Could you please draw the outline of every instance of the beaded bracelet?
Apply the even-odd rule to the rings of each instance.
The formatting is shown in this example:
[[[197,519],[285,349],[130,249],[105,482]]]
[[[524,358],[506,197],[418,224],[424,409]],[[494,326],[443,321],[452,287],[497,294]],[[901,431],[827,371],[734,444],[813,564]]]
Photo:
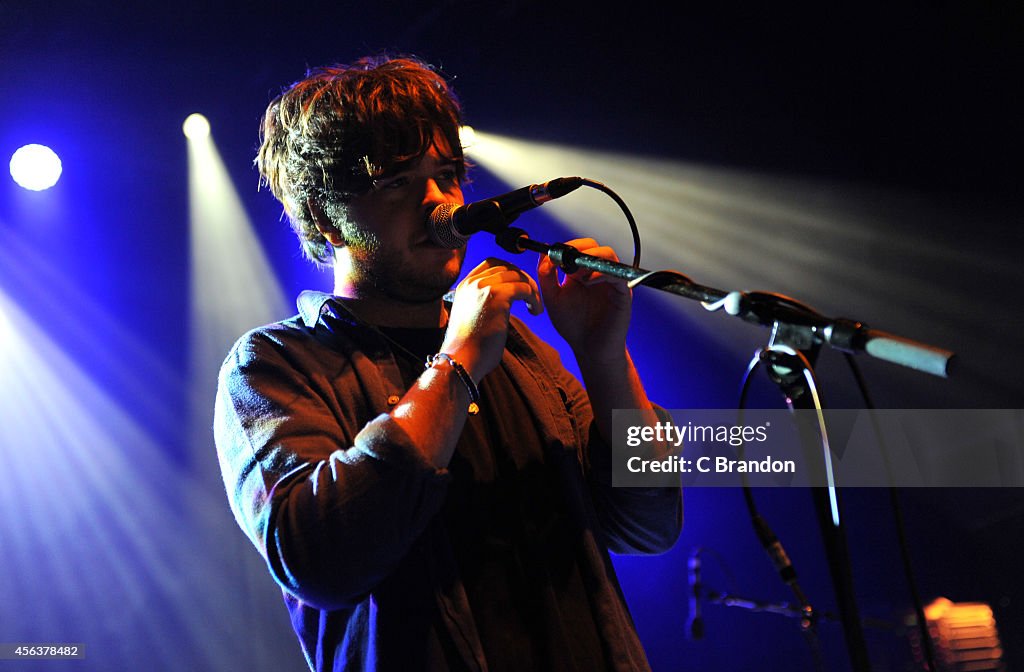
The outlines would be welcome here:
[[[480,392],[478,387],[472,379],[462,364],[446,353],[441,352],[436,354],[428,356],[426,359],[425,369],[431,369],[438,361],[445,360],[454,369],[458,377],[466,387],[470,397],[470,403],[468,409],[469,415],[476,415],[479,411]]]

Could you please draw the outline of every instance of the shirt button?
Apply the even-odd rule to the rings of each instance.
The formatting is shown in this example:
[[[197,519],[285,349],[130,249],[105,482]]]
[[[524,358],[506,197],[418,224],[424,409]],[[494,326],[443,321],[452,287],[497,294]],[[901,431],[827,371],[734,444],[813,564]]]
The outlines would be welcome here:
[[[400,400],[400,396],[392,394],[388,397],[387,401],[388,405],[393,406],[397,404]]]

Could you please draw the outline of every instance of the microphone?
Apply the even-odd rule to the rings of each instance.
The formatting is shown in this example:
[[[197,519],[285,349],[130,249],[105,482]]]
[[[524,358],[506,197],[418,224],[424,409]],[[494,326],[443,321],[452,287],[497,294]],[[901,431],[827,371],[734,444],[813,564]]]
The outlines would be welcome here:
[[[441,247],[454,248],[462,247],[472,234],[481,231],[498,233],[524,212],[567,194],[583,185],[584,177],[561,177],[544,183],[527,186],[496,197],[485,199],[464,205],[445,203],[437,206],[430,214],[427,221],[428,232],[432,241]]]
[[[704,622],[701,615],[700,598],[702,587],[700,574],[701,570],[701,561],[699,556],[700,548],[693,552],[688,561],[688,573],[690,592],[689,600],[690,614],[688,629],[690,637],[694,641],[702,639],[704,635]]]

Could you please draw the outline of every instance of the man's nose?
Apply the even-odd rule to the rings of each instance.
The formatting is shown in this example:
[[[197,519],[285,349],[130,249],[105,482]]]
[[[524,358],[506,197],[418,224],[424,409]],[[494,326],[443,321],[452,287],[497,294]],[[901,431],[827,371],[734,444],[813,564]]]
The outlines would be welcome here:
[[[438,206],[450,202],[452,199],[441,187],[436,180],[432,178],[428,178],[425,183],[422,207],[424,222],[428,221],[431,215]]]
[[[437,205],[446,202],[448,199],[443,189],[442,189],[435,178],[427,178],[424,190],[424,204],[430,204]]]

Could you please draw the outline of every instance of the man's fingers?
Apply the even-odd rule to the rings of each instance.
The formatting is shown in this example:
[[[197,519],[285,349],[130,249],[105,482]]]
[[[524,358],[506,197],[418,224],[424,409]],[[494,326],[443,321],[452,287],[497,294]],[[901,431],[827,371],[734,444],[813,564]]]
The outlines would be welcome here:
[[[477,280],[477,287],[482,288],[491,287],[496,292],[507,291],[511,292],[510,302],[517,300],[523,300],[528,304],[530,312],[535,315],[543,312],[543,305],[538,287],[531,277],[519,273],[506,272],[499,275],[494,275]]]
[[[543,306],[537,286],[531,279],[530,282],[516,282],[509,285],[513,290],[513,295],[512,300],[522,300],[526,302],[531,314],[537,315],[543,312]]]
[[[468,278],[483,272],[487,269],[496,265],[497,264],[491,263],[496,260],[489,258],[482,261],[467,274],[466,278]]]
[[[482,287],[489,286],[506,282],[528,282],[530,277],[518,270],[501,269],[493,273],[483,274],[474,278],[478,286]]]
[[[544,255],[538,263],[538,278],[545,293],[555,291],[569,281],[575,282],[587,286],[602,284],[610,284],[620,291],[628,292],[627,280],[618,277],[601,273],[590,269],[581,268],[570,274],[565,274],[565,278],[562,282],[558,282],[557,267]],[[587,255],[611,261],[619,262],[619,258],[613,248],[599,245],[591,238],[575,239],[566,243]]]
[[[506,286],[511,293],[510,301],[523,300],[527,303],[531,313],[536,315],[543,312],[543,305],[538,286],[531,276],[514,265],[497,258],[488,258],[473,269],[463,282],[470,283],[479,288]]]
[[[584,253],[587,249],[599,247],[599,245],[594,238],[578,238],[566,242],[565,244],[575,248]]]
[[[541,256],[538,262],[537,269],[537,275],[539,284],[541,289],[545,295],[550,295],[558,290],[560,286],[558,280],[557,269],[552,261],[546,256]]]
[[[507,269],[521,270],[516,266],[500,258],[489,257],[480,262],[475,268],[471,270],[467,277],[471,277],[480,274],[484,274],[489,271]]]

